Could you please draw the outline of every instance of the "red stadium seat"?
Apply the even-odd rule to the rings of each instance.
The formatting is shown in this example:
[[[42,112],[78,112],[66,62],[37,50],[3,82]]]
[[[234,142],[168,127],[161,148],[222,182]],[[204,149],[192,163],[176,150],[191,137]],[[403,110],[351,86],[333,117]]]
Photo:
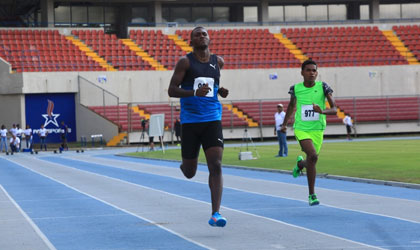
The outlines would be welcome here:
[[[381,65],[399,65],[408,64],[407,60],[399,53],[385,37],[376,25],[366,26],[355,26],[335,27],[282,28],[281,31],[309,57],[319,62],[323,66],[358,66]],[[208,30],[212,38],[211,51],[225,58],[225,69],[248,68],[299,67],[300,63],[290,51],[281,44],[267,28],[243,28],[225,28],[220,30],[212,29]],[[40,67],[39,70],[69,70],[65,63],[71,62],[78,65],[78,70],[103,70],[96,62],[95,66],[83,66],[90,58],[57,30],[27,29],[7,29],[0,31],[0,56],[12,63],[13,69],[18,67],[17,63],[27,62],[26,58],[37,56],[40,63],[50,64],[50,67]],[[78,37],[102,57],[111,62],[115,62],[108,57],[117,57],[120,70],[153,70],[149,64],[145,62],[128,48],[114,35],[104,34],[103,30],[73,29],[70,33]],[[151,30],[133,29],[128,33],[135,43],[149,53],[153,58],[161,63],[168,69],[172,69],[178,58],[186,53],[160,30]],[[393,25],[393,29],[411,52],[420,59],[420,29],[419,25]],[[188,43],[189,37],[189,30],[175,30],[175,33]],[[140,58],[141,64],[134,66],[132,58]],[[7,58],[5,52],[10,53],[17,52],[11,58]],[[77,58],[71,57],[67,58],[66,55],[77,55]]]

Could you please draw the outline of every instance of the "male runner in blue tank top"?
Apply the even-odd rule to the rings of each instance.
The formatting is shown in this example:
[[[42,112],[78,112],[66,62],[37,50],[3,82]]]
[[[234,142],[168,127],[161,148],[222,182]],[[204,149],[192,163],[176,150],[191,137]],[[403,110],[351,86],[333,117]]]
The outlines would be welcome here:
[[[182,162],[180,168],[185,176],[190,179],[196,174],[200,147],[202,145],[206,158],[209,171],[209,185],[211,193],[212,209],[212,215],[209,221],[209,225],[223,227],[226,225],[226,219],[219,214],[223,187],[222,171],[223,139],[221,120],[222,112],[222,106],[218,99],[218,94],[224,98],[228,96],[228,90],[219,86],[220,70],[224,64],[223,58],[210,53],[209,47],[210,39],[208,33],[203,27],[195,27],[191,33],[191,40],[190,44],[193,48],[193,52],[189,53],[185,56],[180,58],[176,65],[168,90],[169,97],[179,97],[181,105],[181,140]]]

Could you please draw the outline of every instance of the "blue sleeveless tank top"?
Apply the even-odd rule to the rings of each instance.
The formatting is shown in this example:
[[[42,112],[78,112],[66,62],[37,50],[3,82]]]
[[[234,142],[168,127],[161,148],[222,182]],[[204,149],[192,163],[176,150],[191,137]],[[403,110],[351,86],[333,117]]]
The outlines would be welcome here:
[[[195,89],[202,84],[208,83],[210,87],[213,85],[213,90],[206,97],[196,97],[198,96],[184,97],[180,98],[181,107],[180,118],[182,124],[187,123],[197,123],[221,120],[222,114],[222,106],[218,99],[218,95],[220,72],[216,55],[211,55],[209,62],[203,63],[199,61],[193,56],[192,52],[187,54],[190,66],[187,71],[181,84],[182,89],[190,90]]]

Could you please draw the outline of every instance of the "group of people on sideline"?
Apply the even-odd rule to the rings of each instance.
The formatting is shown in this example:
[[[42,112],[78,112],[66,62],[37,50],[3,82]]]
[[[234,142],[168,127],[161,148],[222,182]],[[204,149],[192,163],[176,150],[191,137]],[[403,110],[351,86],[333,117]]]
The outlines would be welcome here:
[[[9,131],[4,124],[1,125],[0,134],[1,139],[0,142],[0,152],[7,152],[15,153],[20,152],[26,149],[31,152],[33,148],[33,137],[34,133],[32,129],[28,123],[25,128],[26,129],[22,129],[19,124],[13,124]],[[44,127],[43,123],[38,130],[36,134],[38,134],[40,142],[40,151],[44,150],[47,151],[47,146],[46,139],[48,135],[48,130]],[[61,145],[60,150],[68,150],[67,141],[68,126],[62,121],[60,129],[61,128],[60,138],[62,142]],[[23,141],[25,139],[25,143],[22,147]]]
[[[21,151],[22,147],[22,140],[25,139],[26,144],[26,148],[30,149],[32,148],[32,144],[33,136],[32,130],[28,124],[25,129],[22,129],[19,124],[13,124],[11,129],[7,130],[5,124],[1,125],[0,134],[1,138],[0,145],[0,152],[1,152],[5,151],[3,152],[8,152],[8,148],[10,148],[10,152],[17,152]],[[10,135],[9,141],[8,139],[8,135]]]

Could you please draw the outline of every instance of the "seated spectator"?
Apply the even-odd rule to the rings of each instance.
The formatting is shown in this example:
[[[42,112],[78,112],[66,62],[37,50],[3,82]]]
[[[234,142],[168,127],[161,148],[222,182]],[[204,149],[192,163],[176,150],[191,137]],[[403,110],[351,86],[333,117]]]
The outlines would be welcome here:
[[[19,152],[20,146],[20,141],[19,137],[16,137],[15,135],[12,135],[11,139],[10,137],[10,145],[12,154],[14,152]]]

